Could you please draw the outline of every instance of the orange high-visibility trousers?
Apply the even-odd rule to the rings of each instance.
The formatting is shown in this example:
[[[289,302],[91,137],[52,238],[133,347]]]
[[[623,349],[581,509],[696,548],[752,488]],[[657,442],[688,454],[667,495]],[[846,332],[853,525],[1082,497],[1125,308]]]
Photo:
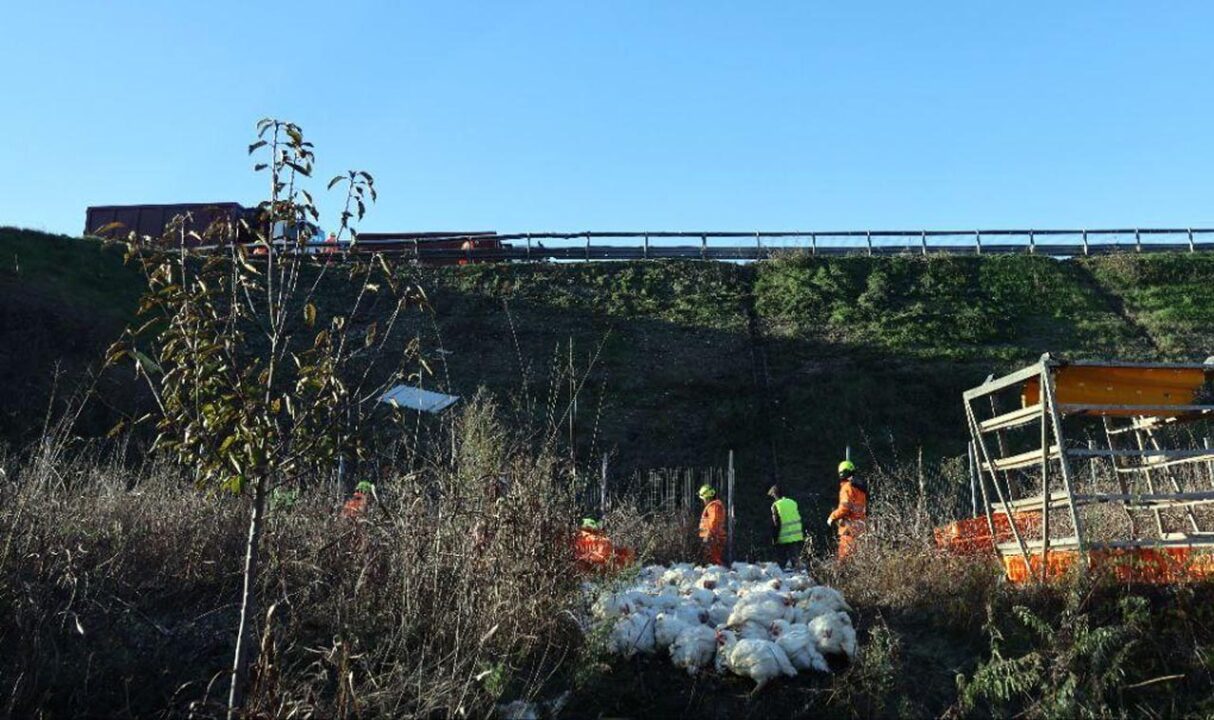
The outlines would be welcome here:
[[[837,555],[838,559],[843,560],[854,551],[856,543],[859,537],[864,531],[864,521],[847,521],[841,520],[838,524],[838,551]]]

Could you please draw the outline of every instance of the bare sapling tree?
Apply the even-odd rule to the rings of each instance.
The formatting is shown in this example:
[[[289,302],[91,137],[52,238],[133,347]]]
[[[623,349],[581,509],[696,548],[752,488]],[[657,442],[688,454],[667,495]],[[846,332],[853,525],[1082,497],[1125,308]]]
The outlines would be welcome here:
[[[257,123],[257,138],[248,151],[259,158],[254,170],[269,177],[269,198],[239,228],[228,218],[200,232],[187,231],[187,221],[177,222],[164,239],[130,238],[128,258],[142,265],[149,285],[139,307],[142,323],[111,348],[109,362],[130,360],[150,388],[157,410],[144,418],[157,424],[156,449],[168,453],[193,473],[197,485],[248,497],[250,511],[228,717],[241,715],[255,643],[259,557],[268,494],[277,488],[322,476],[343,457],[357,458],[365,454],[370,436],[369,417],[387,386],[408,378],[418,359],[416,343],[393,332],[403,311],[426,300],[419,287],[400,282],[383,256],[359,251],[355,226],[376,196],[372,176],[355,170],[333,178],[327,188],[344,188],[345,200],[337,232],[342,254],[311,254],[320,214],[306,185],[314,170],[314,150],[297,125],[272,118]]]

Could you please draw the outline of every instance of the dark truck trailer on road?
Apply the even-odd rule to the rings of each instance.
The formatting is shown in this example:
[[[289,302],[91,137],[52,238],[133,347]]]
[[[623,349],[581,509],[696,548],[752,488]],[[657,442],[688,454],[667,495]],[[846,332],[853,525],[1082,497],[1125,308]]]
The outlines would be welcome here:
[[[132,232],[141,237],[162,238],[173,218],[179,215],[187,216],[184,228],[187,234],[193,231],[204,240],[187,236],[186,243],[190,246],[223,242],[248,242],[253,240],[241,227],[240,222],[243,218],[251,223],[257,214],[257,208],[246,208],[236,202],[217,202],[213,203],[189,203],[92,206],[87,208],[84,234],[112,239],[124,239]],[[228,228],[222,237],[207,237],[208,229],[221,226]]]

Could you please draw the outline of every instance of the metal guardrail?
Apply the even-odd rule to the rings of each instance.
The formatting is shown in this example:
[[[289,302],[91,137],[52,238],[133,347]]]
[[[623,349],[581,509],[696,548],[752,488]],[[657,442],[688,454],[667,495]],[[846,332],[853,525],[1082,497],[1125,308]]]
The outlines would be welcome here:
[[[872,256],[949,254],[958,255],[1006,254],[1036,254],[1052,257],[1092,256],[1123,252],[1194,252],[1214,250],[1214,228],[1132,228],[1128,229],[957,230],[783,231],[602,231],[456,235],[419,237],[415,234],[366,233],[352,246],[344,246],[331,257],[370,252],[442,263],[508,261],[588,261],[672,259],[754,261],[792,253],[829,256],[866,255]],[[322,251],[313,247],[310,252],[321,255]]]

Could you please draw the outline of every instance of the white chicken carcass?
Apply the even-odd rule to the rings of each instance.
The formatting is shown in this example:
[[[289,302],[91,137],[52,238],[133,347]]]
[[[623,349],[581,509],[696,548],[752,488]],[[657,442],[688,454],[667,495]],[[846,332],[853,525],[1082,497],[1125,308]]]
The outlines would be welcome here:
[[[699,577],[695,582],[695,586],[709,590],[713,590],[719,587],[728,580],[729,576],[727,570],[718,566],[713,566],[703,570]]]
[[[647,611],[642,610],[629,614],[618,620],[612,628],[608,641],[608,649],[612,652],[628,658],[638,653],[649,654],[655,652],[655,629],[654,616]]]
[[[771,640],[771,635],[767,626],[755,621],[747,621],[737,625],[731,625],[730,627],[737,635],[739,639],[754,639]]]
[[[815,618],[809,623],[808,628],[814,637],[816,650],[823,655],[845,655],[849,661],[854,659],[856,651],[856,634],[849,616],[844,612],[836,612],[821,615]]]
[[[779,564],[774,562],[762,562],[759,567],[764,577],[770,579],[784,579],[786,574]]]
[[[677,564],[670,567],[660,578],[660,583],[666,585],[680,587],[693,584],[698,575],[694,567],[688,564]]]
[[[737,579],[742,581],[749,582],[760,580],[764,577],[762,570],[759,566],[743,562],[734,562],[731,567],[732,571],[736,574]]]
[[[714,668],[717,674],[723,674],[731,669],[729,665],[729,657],[738,641],[736,633],[727,629],[716,631],[715,635],[716,649],[716,654],[714,658]]]
[[[788,588],[794,591],[803,591],[808,590],[812,587],[813,583],[811,579],[807,574],[801,573],[797,573],[788,577]]]
[[[731,627],[740,625],[744,622],[751,621],[757,622],[765,627],[769,626],[777,619],[784,618],[789,613],[791,605],[791,599],[772,591],[751,592],[740,598],[733,608],[727,622]]]
[[[748,677],[756,682],[755,692],[759,691],[771,680],[782,675],[790,677],[796,677],[796,671],[783,649],[777,644],[769,640],[749,639],[739,639],[731,648],[727,662],[728,668],[737,675]]]
[[[593,615],[600,619],[609,619],[624,616],[642,607],[646,596],[639,592],[630,590],[617,593],[607,592],[601,595],[592,608]]]
[[[809,592],[809,601],[830,607],[834,611],[849,611],[853,609],[846,602],[841,592],[834,588],[826,586],[813,586]]]
[[[711,606],[715,599],[715,594],[710,590],[698,587],[689,592],[689,597],[697,604],[704,607]]]
[[[708,623],[714,626],[722,626],[727,624],[727,623],[733,607],[719,600],[708,608]]]
[[[705,625],[687,626],[677,637],[670,646],[671,661],[674,666],[684,668],[690,675],[694,675],[702,668],[712,662],[717,648],[717,634],[713,629]]]
[[[793,596],[800,595],[800,599],[795,601],[794,619],[798,622],[811,622],[814,618],[824,615],[851,609],[837,590],[823,586],[816,586],[808,591],[796,593]]]
[[[817,649],[814,636],[807,625],[796,623],[791,623],[785,620],[776,620],[770,630],[774,641],[784,650],[793,666],[799,670],[814,670],[822,672],[829,672],[829,667],[825,659]]]
[[[665,586],[659,593],[646,595],[639,601],[641,605],[659,612],[670,612],[683,605],[684,601],[676,588],[669,586]]]
[[[657,614],[654,620],[654,629],[655,647],[660,648],[668,648],[674,641],[689,625],[675,613],[662,612]]]

